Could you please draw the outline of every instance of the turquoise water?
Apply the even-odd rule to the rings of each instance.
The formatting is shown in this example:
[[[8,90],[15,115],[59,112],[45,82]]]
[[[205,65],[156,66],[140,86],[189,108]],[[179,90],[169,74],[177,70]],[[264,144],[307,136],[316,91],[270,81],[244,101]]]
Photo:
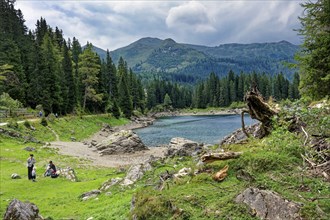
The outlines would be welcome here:
[[[153,125],[145,128],[135,129],[134,132],[136,132],[142,140],[144,144],[150,147],[160,145],[169,144],[170,140],[174,137],[181,137],[201,143],[212,144],[218,144],[224,136],[229,134],[239,128],[241,128],[241,122],[240,115],[215,115],[209,116],[186,116],[164,117],[156,120]],[[257,122],[249,117],[250,116],[245,116],[245,122],[246,126],[252,124]]]

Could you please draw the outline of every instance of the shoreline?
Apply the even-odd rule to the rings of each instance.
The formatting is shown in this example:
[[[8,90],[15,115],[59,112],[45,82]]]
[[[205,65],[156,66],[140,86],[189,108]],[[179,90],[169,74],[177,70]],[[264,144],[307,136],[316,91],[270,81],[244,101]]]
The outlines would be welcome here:
[[[186,112],[177,111],[169,112],[163,112],[155,113],[151,116],[147,116],[149,117],[157,119],[157,118],[171,116],[190,116],[201,115],[199,116],[206,115],[237,115],[241,113],[241,109],[230,109],[228,110],[214,110],[204,111]]]

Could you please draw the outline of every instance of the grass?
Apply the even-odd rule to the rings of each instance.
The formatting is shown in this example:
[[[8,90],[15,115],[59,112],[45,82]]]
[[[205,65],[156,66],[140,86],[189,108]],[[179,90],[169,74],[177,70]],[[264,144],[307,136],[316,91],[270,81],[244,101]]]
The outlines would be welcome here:
[[[1,170],[0,195],[0,215],[3,216],[8,203],[14,198],[35,203],[38,207],[41,215],[55,219],[86,219],[92,217],[96,219],[131,219],[135,216],[140,219],[256,219],[245,205],[235,203],[234,200],[238,194],[248,187],[256,187],[277,192],[287,199],[302,204],[301,215],[306,219],[330,219],[330,209],[329,205],[330,191],[330,184],[321,179],[310,176],[300,156],[306,149],[302,147],[304,139],[288,132],[285,127],[278,126],[271,135],[261,140],[249,139],[247,144],[226,145],[226,150],[239,151],[244,152],[240,158],[226,161],[220,161],[205,165],[204,169],[210,171],[196,175],[192,173],[180,179],[167,179],[162,190],[159,190],[160,182],[160,175],[166,172],[175,173],[184,167],[189,167],[193,170],[198,169],[196,158],[186,157],[177,157],[155,162],[153,170],[149,171],[134,186],[125,188],[117,186],[110,189],[111,194],[103,193],[94,199],[83,201],[79,198],[81,194],[99,188],[106,181],[112,178],[124,176],[126,174],[114,168],[94,167],[89,161],[67,156],[59,155],[56,150],[45,147],[39,143],[24,142],[24,138],[15,139],[0,135],[0,166]],[[99,130],[104,122],[113,126],[126,123],[124,119],[116,120],[103,115],[99,116],[58,118],[47,124],[59,135],[60,140],[71,141],[71,137],[82,140]],[[58,167],[72,167],[76,172],[79,182],[74,182],[61,178],[54,179],[41,177],[46,165],[51,158]],[[55,140],[54,134],[47,128],[41,125],[39,121],[29,122],[35,129],[34,131],[21,124],[16,128],[11,130],[26,135],[30,135],[44,142]],[[30,152],[23,149],[28,146],[35,148],[34,154],[37,161],[37,182],[31,182],[27,180],[26,160]],[[216,182],[212,179],[212,175],[226,165],[230,165],[227,178],[221,182]],[[253,180],[247,181],[239,180],[236,176],[241,169],[252,175]],[[14,180],[10,178],[12,173],[18,173],[23,178]],[[135,198],[135,207],[132,213],[130,210],[132,198]]]

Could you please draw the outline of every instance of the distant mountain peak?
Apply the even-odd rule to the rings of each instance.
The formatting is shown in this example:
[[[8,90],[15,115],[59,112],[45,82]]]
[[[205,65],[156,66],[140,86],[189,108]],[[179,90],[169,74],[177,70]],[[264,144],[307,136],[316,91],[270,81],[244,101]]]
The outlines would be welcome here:
[[[216,73],[220,77],[226,75],[231,70],[238,74],[241,72],[250,73],[254,71],[260,73],[264,72],[272,75],[282,72],[288,76],[295,71],[283,66],[283,62],[294,62],[294,54],[299,51],[299,46],[290,43],[284,40],[279,42],[243,44],[234,43],[221,45],[213,47],[178,43],[170,38],[162,40],[157,38],[147,37],[138,40],[124,47],[111,51],[111,58],[116,65],[120,57],[124,58],[128,65],[135,73],[140,74],[147,78],[156,74],[166,79],[173,80],[181,80],[184,82],[193,82],[206,77],[212,72]],[[102,57],[100,51],[96,51]]]

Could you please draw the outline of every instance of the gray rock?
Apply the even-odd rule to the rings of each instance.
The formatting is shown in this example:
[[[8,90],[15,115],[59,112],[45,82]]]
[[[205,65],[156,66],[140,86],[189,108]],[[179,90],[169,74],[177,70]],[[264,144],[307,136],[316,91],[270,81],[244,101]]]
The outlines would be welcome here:
[[[11,201],[7,208],[3,219],[6,220],[40,220],[44,219],[40,214],[39,216],[39,211],[38,207],[34,204],[29,202],[22,202],[16,199],[15,199]]]
[[[139,139],[138,135],[131,130],[122,130],[118,132],[115,132],[110,135],[101,143],[95,145],[96,149],[99,151],[100,155],[109,155],[123,153],[133,153],[139,151],[148,150],[148,149],[144,144],[140,138]]]
[[[101,191],[105,191],[107,190],[114,185],[119,184],[123,179],[118,177],[116,178],[114,178],[109,180],[102,184],[102,186],[100,188]]]
[[[184,138],[178,137],[176,137],[171,139],[167,152],[166,151],[165,156],[196,156],[201,153],[204,149],[203,144],[200,144],[194,141],[189,140]]]
[[[16,173],[13,173],[11,176],[12,179],[21,179],[20,175]]]
[[[260,190],[256,188],[248,188],[236,197],[235,201],[238,203],[243,203],[247,204],[250,208],[256,212],[256,216],[262,219],[281,220],[285,219],[286,220],[297,220],[301,219],[299,214],[300,206],[296,203],[283,199],[280,195],[274,192],[267,190]]]
[[[77,177],[75,173],[74,169],[73,169],[69,167],[65,168],[58,168],[57,170],[57,174],[63,177],[64,177],[69,180],[73,182],[76,182],[77,181]]]
[[[29,151],[35,151],[35,148],[31,147],[27,146],[29,147],[25,147],[24,150]]]
[[[101,192],[100,190],[92,190],[92,191],[84,193],[79,197],[84,201],[92,198],[98,197],[97,196],[102,193]]]

